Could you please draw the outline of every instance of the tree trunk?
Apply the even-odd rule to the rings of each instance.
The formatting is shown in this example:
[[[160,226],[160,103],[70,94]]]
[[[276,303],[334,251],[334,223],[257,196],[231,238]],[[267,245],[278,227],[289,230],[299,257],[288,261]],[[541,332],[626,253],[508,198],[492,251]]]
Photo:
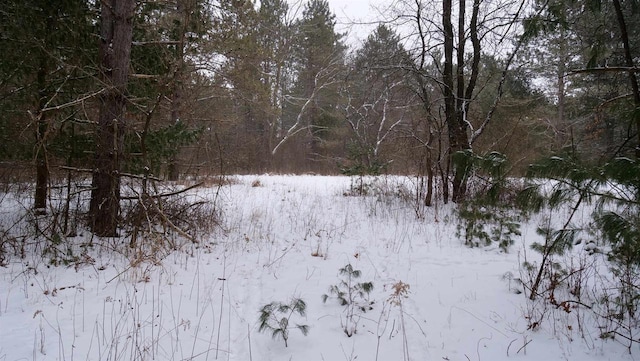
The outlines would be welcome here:
[[[621,40],[623,43],[626,66],[632,69],[635,67],[634,58],[631,52],[631,48],[628,31],[621,5],[620,0],[614,0],[613,2],[619,27],[621,32]],[[635,71],[631,70],[629,72],[629,78],[632,88],[634,103],[633,120],[636,126],[637,140],[638,142],[635,149],[635,156],[640,159],[640,89]]]
[[[427,175],[427,189],[426,194],[424,200],[424,205],[428,207],[432,206],[433,193],[434,179],[434,175],[432,158],[430,149],[427,149],[426,169]]]
[[[443,0],[443,21],[445,62],[443,72],[443,91],[445,106],[445,115],[448,133],[449,145],[447,173],[449,175],[449,170],[453,169],[452,199],[455,203],[463,200],[466,192],[466,175],[463,169],[461,169],[453,164],[453,158],[456,153],[465,149],[468,147],[468,139],[464,122],[464,63],[464,54],[459,53],[464,51],[464,49],[458,49],[456,76],[458,88],[457,95],[454,89],[454,73],[453,69],[454,61],[453,57],[454,47],[454,37],[452,19],[452,7],[453,5],[451,0]],[[464,42],[464,33],[463,29],[459,29],[459,41]],[[464,20],[462,17],[459,22],[459,26],[464,27]],[[460,4],[461,9],[464,9],[464,4]]]
[[[470,104],[477,82],[481,52],[477,25],[479,16],[480,0],[474,0],[470,21],[468,28],[470,40],[473,48],[471,64],[466,64],[465,52],[467,36],[466,17],[466,1],[462,0],[458,1],[458,26],[457,30],[458,44],[454,47],[454,36],[452,20],[452,0],[444,0],[443,5],[443,27],[445,60],[443,78],[445,105],[445,114],[448,132],[449,148],[449,164],[447,168],[453,170],[452,197],[453,202],[462,202],[466,197],[469,168],[464,164],[454,164],[453,159],[458,152],[468,150],[471,146],[468,132],[470,128],[467,116]],[[453,55],[455,49],[456,55],[455,90],[454,86]],[[465,72],[469,72],[468,81],[465,77]]]
[[[176,14],[179,22],[178,29],[175,60],[176,64],[172,87],[171,112],[171,125],[175,125],[181,121],[183,102],[183,86],[185,75],[185,56],[184,51],[186,27],[189,21],[188,14],[185,10],[185,0],[176,0]],[[178,149],[169,157],[167,168],[167,178],[171,181],[176,181],[179,177],[179,172],[177,159],[178,155]]]
[[[95,167],[93,175],[90,208],[91,226],[94,233],[99,236],[116,236],[118,224],[120,195],[120,170],[123,151],[123,144],[126,125],[125,117],[126,99],[126,89],[129,72],[135,0],[102,0],[101,5],[101,35],[99,47],[100,78],[107,88],[100,98],[100,107],[96,138]]]
[[[46,151],[46,136],[49,126],[47,122],[46,114],[42,112],[45,102],[44,88],[46,87],[45,80],[46,68],[42,63],[37,75],[39,89],[38,111],[36,130],[36,154],[35,158],[36,164],[36,182],[34,200],[34,208],[36,212],[42,214],[46,212],[49,175],[48,165]]]
[[[37,101],[36,134],[36,182],[34,198],[34,208],[37,213],[46,213],[49,176],[49,170],[46,149],[46,139],[49,128],[49,121],[43,110],[46,106],[48,96],[47,87],[47,75],[49,70],[48,63],[48,54],[45,48],[39,50],[39,68],[37,73],[38,97]],[[51,6],[45,7],[46,16],[45,32],[43,36],[46,42],[54,28],[56,19],[54,12]]]
[[[451,156],[454,151],[455,145],[455,111],[455,98],[453,90],[453,27],[451,22],[452,10],[452,0],[443,0],[443,18],[444,52],[445,59],[443,73],[443,91],[445,107],[445,120],[447,127],[449,142],[449,150],[447,156],[447,163],[445,175],[442,180],[444,189],[448,190],[448,179],[451,161]],[[454,199],[456,190],[454,185]]]

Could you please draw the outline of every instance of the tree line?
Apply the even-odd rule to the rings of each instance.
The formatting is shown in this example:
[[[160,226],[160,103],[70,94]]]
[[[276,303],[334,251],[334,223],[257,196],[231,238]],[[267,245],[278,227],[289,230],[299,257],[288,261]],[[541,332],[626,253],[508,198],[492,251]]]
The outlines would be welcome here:
[[[9,1],[0,4],[0,155],[3,179],[35,181],[34,210],[45,213],[49,188],[64,174],[91,177],[90,226],[98,236],[116,235],[123,177],[141,180],[146,193],[146,179],[169,180],[220,173],[305,172],[357,175],[392,173],[417,175],[424,184],[419,195],[426,206],[438,201],[463,202],[468,196],[473,169],[464,154],[497,151],[512,159],[515,174],[523,174],[529,162],[551,152],[570,152],[593,164],[622,156],[636,158],[640,155],[640,94],[637,77],[639,19],[637,6],[632,1],[485,0],[394,1],[380,9],[381,20],[361,45],[347,46],[347,35],[337,31],[336,17],[325,0],[294,2],[279,0],[191,0],[141,1],[137,0],[57,1],[36,0],[27,2]]]

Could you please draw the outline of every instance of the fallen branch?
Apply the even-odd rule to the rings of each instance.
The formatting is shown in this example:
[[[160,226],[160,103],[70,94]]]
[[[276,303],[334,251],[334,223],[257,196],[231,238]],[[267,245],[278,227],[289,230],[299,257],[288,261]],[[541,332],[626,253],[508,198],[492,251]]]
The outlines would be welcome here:
[[[168,197],[180,194],[200,186],[205,182],[200,182],[198,183],[190,186],[173,192],[168,193],[164,193],[152,195],[149,195],[150,198],[155,198],[153,199]],[[140,198],[137,196],[129,196],[127,197],[122,197],[119,199],[124,200],[136,200]]]

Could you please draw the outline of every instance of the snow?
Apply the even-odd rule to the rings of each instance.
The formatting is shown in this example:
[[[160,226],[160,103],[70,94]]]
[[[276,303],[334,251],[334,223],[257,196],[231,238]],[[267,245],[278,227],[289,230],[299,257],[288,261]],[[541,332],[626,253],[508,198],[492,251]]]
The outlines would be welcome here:
[[[590,339],[582,339],[575,329],[558,321],[560,330],[545,326],[535,331],[528,330],[527,297],[514,291],[525,246],[538,239],[533,226],[524,226],[522,238],[506,254],[495,247],[468,249],[456,237],[451,207],[442,205],[421,212],[394,196],[345,197],[351,179],[344,177],[255,175],[234,177],[236,181],[222,188],[218,199],[224,212],[222,230],[201,244],[168,254],[161,264],[143,263],[133,266],[125,256],[104,247],[92,251],[93,261],[79,267],[51,267],[34,255],[0,268],[0,360],[327,360],[632,360],[625,346],[612,341],[599,340],[594,330]],[[346,319],[345,308],[330,298],[325,304],[321,296],[341,280],[338,270],[348,264],[362,272],[359,282],[373,282],[374,288],[369,298],[375,302],[372,310],[357,315],[358,332],[348,338],[341,326]],[[258,333],[258,309],[273,301],[287,302],[298,297],[307,302],[306,317],[292,317],[292,322],[310,326],[308,337],[292,328],[287,347],[268,333]],[[380,184],[396,193],[409,186],[391,177]],[[410,286],[406,297],[391,298],[398,281]],[[197,189],[198,196],[213,199],[217,189]]]

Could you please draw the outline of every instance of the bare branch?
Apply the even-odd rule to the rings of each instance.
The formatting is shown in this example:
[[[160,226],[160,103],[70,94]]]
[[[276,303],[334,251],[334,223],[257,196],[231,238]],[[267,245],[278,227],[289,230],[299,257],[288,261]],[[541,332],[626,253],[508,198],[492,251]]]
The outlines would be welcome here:
[[[165,40],[167,41],[136,41],[132,42],[132,45],[137,46],[158,45],[180,45],[182,41],[169,40]]]
[[[470,140],[470,144],[473,144],[486,128],[491,121],[503,94],[503,89],[511,63],[512,63],[517,53],[526,40],[521,36],[518,40],[515,47],[509,56],[502,72],[496,95],[494,101],[483,122],[477,130],[472,132]],[[525,6],[526,0],[522,0],[515,16],[513,17],[514,21],[519,17],[519,15]]]
[[[168,197],[184,193],[192,189],[199,187],[204,183],[200,182],[198,183],[190,186],[179,190],[174,192],[149,195],[150,198],[161,198]],[[132,196],[128,197],[121,197],[122,200],[134,200],[139,199],[139,196]]]
[[[133,73],[135,74],[130,74],[131,79],[132,78],[141,79],[157,79],[161,77],[158,75],[140,74]]]
[[[52,111],[56,111],[73,106],[74,106],[103,93],[106,91],[106,88],[102,88],[102,89],[98,91],[84,96],[80,98],[67,103],[56,106],[43,108],[41,111],[42,113]]]
[[[607,66],[607,67],[590,68],[578,69],[570,70],[567,75],[573,75],[587,73],[603,73],[616,72],[614,73],[621,72],[629,72],[640,73],[640,68],[636,67],[621,67],[623,66],[612,67]]]
[[[280,147],[293,136],[303,130],[310,128],[312,126],[308,125],[303,127],[304,117],[308,107],[314,102],[319,92],[319,91],[339,82],[336,78],[335,70],[331,67],[336,64],[332,61],[328,66],[317,73],[314,78],[314,86],[312,92],[305,101],[296,118],[296,122],[289,128],[284,136],[280,140],[272,150],[272,155],[275,155]],[[290,100],[295,98],[289,97]],[[328,80],[321,82],[324,79]]]

